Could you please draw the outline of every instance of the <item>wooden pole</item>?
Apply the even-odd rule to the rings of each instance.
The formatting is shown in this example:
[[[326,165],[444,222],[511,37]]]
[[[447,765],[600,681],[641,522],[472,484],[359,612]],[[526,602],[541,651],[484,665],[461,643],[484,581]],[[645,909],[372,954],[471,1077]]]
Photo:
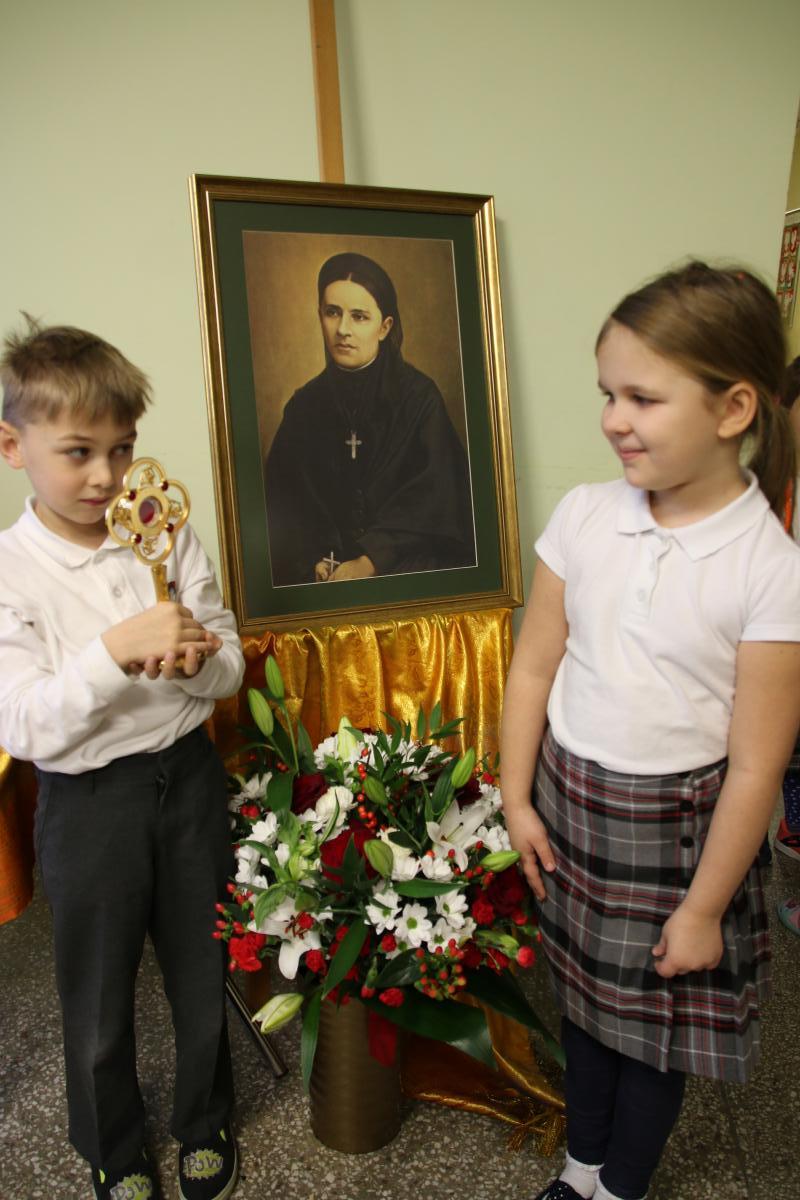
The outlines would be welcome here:
[[[344,167],[334,0],[309,0],[315,91],[320,182],[344,183]]]

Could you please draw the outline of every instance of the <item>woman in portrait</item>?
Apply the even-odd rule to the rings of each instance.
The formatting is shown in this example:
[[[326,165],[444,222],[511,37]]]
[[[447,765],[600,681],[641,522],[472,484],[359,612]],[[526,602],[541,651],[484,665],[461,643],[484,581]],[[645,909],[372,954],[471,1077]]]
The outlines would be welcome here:
[[[339,253],[324,262],[318,276],[318,310],[326,357],[325,370],[294,393],[286,406],[265,463],[265,483],[273,586],[364,578],[369,576],[462,567],[476,563],[468,460],[435,382],[402,359],[403,334],[394,284],[375,261],[356,253]]]

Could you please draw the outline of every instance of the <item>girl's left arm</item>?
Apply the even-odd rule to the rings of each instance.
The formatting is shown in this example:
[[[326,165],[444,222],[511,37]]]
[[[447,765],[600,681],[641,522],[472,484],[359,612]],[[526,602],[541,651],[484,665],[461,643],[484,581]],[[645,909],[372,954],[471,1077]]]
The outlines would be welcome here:
[[[664,977],[705,969],[712,969],[720,962],[723,946],[720,922],[733,896],[753,862],[767,830],[785,770],[800,727],[800,643],[741,642],[737,652],[735,697],[729,736],[728,769],[693,881],[682,903],[664,925],[659,943],[653,948],[656,971]]]

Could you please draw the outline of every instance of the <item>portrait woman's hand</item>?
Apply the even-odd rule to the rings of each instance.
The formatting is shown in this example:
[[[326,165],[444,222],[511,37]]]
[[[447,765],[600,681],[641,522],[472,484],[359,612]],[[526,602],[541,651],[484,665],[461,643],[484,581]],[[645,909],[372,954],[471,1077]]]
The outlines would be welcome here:
[[[376,574],[374,565],[368,556],[363,555],[358,558],[343,562],[337,566],[333,572],[327,573],[330,565],[324,561],[316,564],[315,571],[318,580],[333,582],[337,581],[358,579],[370,577]],[[324,569],[326,574],[321,573],[320,568]]]

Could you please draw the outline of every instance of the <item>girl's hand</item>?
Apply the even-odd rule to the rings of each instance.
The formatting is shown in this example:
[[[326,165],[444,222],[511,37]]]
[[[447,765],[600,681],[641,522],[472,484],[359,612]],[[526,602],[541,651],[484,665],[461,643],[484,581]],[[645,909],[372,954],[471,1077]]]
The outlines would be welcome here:
[[[694,913],[682,903],[663,926],[659,942],[652,949],[656,972],[665,979],[699,970],[713,969],[719,964],[723,951],[723,941],[719,919]]]
[[[505,812],[505,819],[511,845],[521,856],[521,864],[523,872],[529,885],[539,900],[544,900],[546,895],[540,872],[540,866],[549,873],[555,869],[555,859],[547,837],[545,826],[532,807],[528,807]]]

